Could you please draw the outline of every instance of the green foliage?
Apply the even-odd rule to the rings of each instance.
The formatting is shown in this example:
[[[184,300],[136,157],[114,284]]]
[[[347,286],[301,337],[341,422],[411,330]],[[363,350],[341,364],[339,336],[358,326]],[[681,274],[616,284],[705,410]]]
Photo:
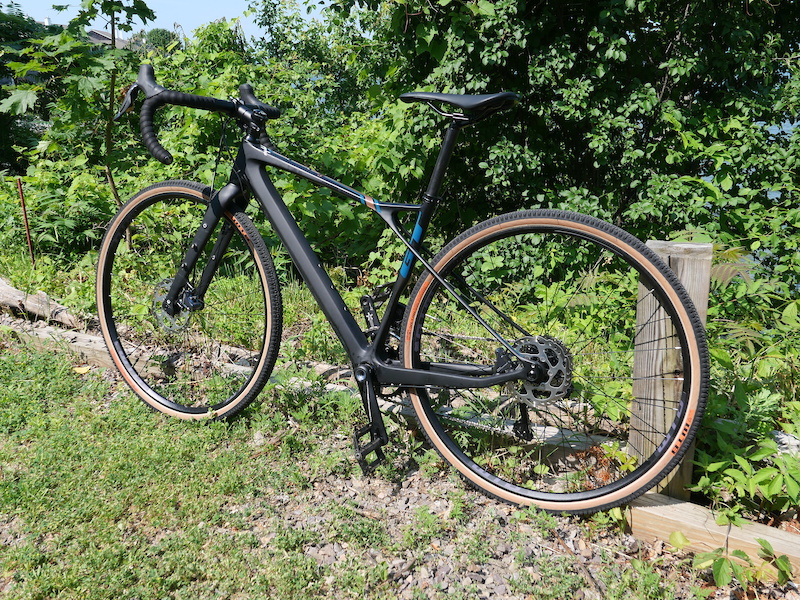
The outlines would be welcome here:
[[[674,592],[664,585],[664,578],[650,561],[637,558],[632,558],[630,568],[607,569],[604,574],[609,583],[606,597],[625,598],[632,598],[671,600],[674,596]]]
[[[133,593],[142,598],[161,598],[178,593],[203,598],[241,594],[256,587],[279,597],[296,596],[290,592],[312,585],[320,571],[315,561],[283,549],[294,548],[299,541],[276,526],[276,543],[263,549],[248,522],[229,507],[232,499],[243,506],[252,502],[273,461],[245,461],[253,433],[245,418],[235,427],[220,423],[185,424],[158,418],[125,393],[111,401],[109,383],[96,373],[78,374],[65,352],[38,352],[0,339],[0,426],[4,432],[0,453],[5,475],[0,486],[0,512],[17,523],[18,543],[0,550],[0,562],[18,597],[78,597],[105,598]],[[41,543],[47,537],[55,544]]]
[[[616,507],[606,511],[600,512],[593,515],[592,514],[591,521],[594,526],[605,528],[612,526],[616,527],[620,532],[624,532],[630,528],[626,515],[622,508]]]
[[[235,23],[215,23],[197,32],[195,41],[169,55],[150,55],[160,82],[164,85],[192,93],[224,97],[233,93],[241,82],[251,82],[258,96],[283,110],[281,119],[271,122],[270,135],[280,150],[287,155],[312,165],[349,185],[365,188],[373,195],[391,188],[383,181],[390,176],[397,177],[399,159],[379,163],[375,154],[386,131],[385,125],[373,123],[374,115],[366,91],[373,82],[368,80],[364,65],[370,59],[361,52],[359,61],[353,60],[352,24],[302,21],[297,14],[281,12],[273,17],[283,34],[269,43],[249,45]],[[273,178],[288,205],[326,262],[361,264],[380,232],[365,208],[355,208],[288,175],[275,172]],[[191,171],[208,181],[213,171],[220,131],[219,119],[215,116],[179,109],[168,109],[159,124],[159,133],[165,145],[176,153],[176,161],[184,171]],[[132,117],[127,135],[134,135],[138,125]]]
[[[0,44],[10,44],[16,47],[25,40],[39,37],[53,31],[53,27],[40,24],[23,12],[20,5],[13,2],[9,2],[4,6],[0,6]]]
[[[150,51],[170,53],[181,46],[181,38],[176,32],[160,28],[155,28],[145,33],[137,34],[132,40],[133,43],[142,45],[143,49]]]
[[[800,503],[800,456],[779,453],[772,432],[782,430],[791,435],[798,435],[796,423],[800,422],[800,406],[798,402],[796,347],[800,338],[800,324],[797,319],[797,301],[793,296],[791,282],[765,272],[763,263],[741,248],[718,251],[713,273],[708,328],[712,358],[712,385],[703,425],[705,433],[698,438],[695,485],[691,489],[707,498],[719,513],[718,521],[740,523],[743,517],[764,521],[778,519],[787,514]]]
[[[779,584],[783,585],[792,579],[793,571],[791,565],[786,555],[782,555],[778,556],[767,539],[760,538],[755,539],[761,547],[758,551],[758,555],[764,562],[773,566],[777,571]]]
[[[350,503],[337,504],[329,508],[331,512],[337,518],[337,522],[332,532],[335,540],[353,544],[360,544],[370,547],[386,546],[392,541],[383,522],[365,516],[358,511],[358,507]]]
[[[493,118],[492,127],[476,128],[465,136],[466,147],[453,164],[448,196],[461,203],[466,215],[537,205],[566,207],[604,217],[645,238],[684,229],[758,240],[768,225],[757,216],[775,206],[784,212],[797,203],[796,134],[787,124],[796,121],[798,97],[795,83],[798,6],[785,3],[719,4],[704,2],[681,5],[664,1],[622,2],[521,3],[514,0],[489,2],[342,0],[333,6],[344,12],[354,5],[390,12],[391,19],[375,36],[397,53],[395,68],[387,72],[385,88],[393,93],[418,88],[477,93],[511,89],[524,97],[517,112]],[[421,139],[431,134],[426,111],[412,124]]]
[[[427,547],[436,536],[441,534],[445,526],[440,516],[430,511],[427,506],[419,506],[414,512],[414,519],[404,530],[402,543],[404,547],[414,550],[418,550]]]
[[[95,47],[87,42],[82,29],[96,15],[109,15],[120,30],[130,29],[134,19],[150,20],[154,15],[141,0],[120,2],[87,2],[67,31],[42,31],[17,8],[1,13],[2,73],[15,76],[16,86],[0,90],[0,130],[11,132],[2,165],[22,175],[38,263],[36,273],[19,265],[26,241],[14,178],[0,184],[0,264],[21,287],[38,286],[84,311],[92,310],[93,294],[89,273],[96,243],[117,202],[108,182],[111,175],[122,198],[159,179],[188,178],[221,185],[228,173],[215,170],[220,139],[232,146],[238,133],[215,116],[180,108],[159,111],[158,134],[177,159],[167,167],[150,158],[139,142],[136,115],[124,117],[109,136],[102,135],[117,103],[116,87],[134,80],[139,62],[152,62],[160,84],[190,93],[228,97],[244,82],[251,82],[260,98],[283,109],[283,118],[270,122],[270,134],[281,151],[379,199],[413,201],[433,160],[443,121],[425,107],[401,105],[396,95],[414,89],[475,93],[510,89],[524,96],[519,108],[465,132],[446,182],[446,198],[434,222],[440,241],[490,213],[530,206],[556,206],[586,212],[616,222],[640,236],[714,242],[719,248],[707,325],[714,361],[712,391],[698,451],[697,490],[731,517],[775,515],[795,498],[796,464],[767,450],[773,428],[797,435],[800,418],[796,381],[800,276],[798,182],[800,84],[797,46],[800,6],[794,3],[684,4],[654,0],[552,3],[497,1],[339,0],[317,20],[304,19],[295,3],[255,2],[255,19],[268,33],[263,40],[247,40],[235,20],[209,24],[184,41],[168,36],[137,51]],[[365,207],[354,207],[281,173],[272,173],[275,183],[325,263],[344,267],[342,282],[384,283],[395,272],[404,248],[382,232]],[[289,350],[295,358],[343,359],[324,319],[305,308],[292,322],[309,326],[310,334]],[[769,486],[740,483],[743,476],[776,473],[782,476]],[[492,258],[497,269],[519,257],[510,253]],[[277,248],[267,223],[258,224]],[[558,261],[568,265],[575,257],[561,253]],[[532,272],[550,266],[537,259]],[[283,281],[293,280],[286,266]]]
[[[78,378],[71,376],[69,363],[58,362],[45,378],[38,376],[43,372],[48,371],[53,358],[47,355],[16,352],[7,350],[5,340],[8,336],[0,331],[0,346],[3,350],[0,354],[0,431],[4,435],[8,435],[38,426],[44,414],[51,410],[58,398],[72,397],[80,393],[80,382]]]
[[[414,88],[477,92],[507,88],[522,92],[524,100],[517,113],[495,117],[492,126],[468,130],[448,182],[453,210],[443,212],[437,223],[452,232],[490,212],[532,205],[560,205],[611,219],[644,237],[685,230],[690,236],[709,235],[724,243],[746,239],[746,246],[761,244],[765,268],[795,277],[794,247],[780,239],[787,207],[795,203],[794,130],[785,126],[794,116],[798,98],[792,49],[794,6],[758,3],[746,11],[736,4],[721,10],[705,2],[680,11],[667,2],[577,2],[568,6],[524,5],[513,1],[416,3],[343,0],[333,5],[323,21],[302,20],[295,4],[256,3],[256,20],[269,34],[252,46],[230,22],[205,27],[186,48],[151,55],[162,83],[190,92],[229,95],[241,81],[252,80],[259,94],[284,109],[285,117],[271,125],[280,149],[378,197],[414,196],[438,137],[437,119],[427,110],[398,108],[396,93]],[[332,201],[279,175],[276,182],[305,226],[313,224],[320,254],[337,262],[345,260],[340,250],[346,239],[356,262],[362,262],[377,235],[359,210],[334,215]],[[69,114],[66,123],[86,122],[76,112],[94,106],[88,97],[105,87],[94,74],[103,72],[77,60],[93,55],[71,38],[39,45],[31,54],[48,73],[68,73],[47,88]],[[193,149],[179,156],[183,172],[210,175],[219,128],[215,118],[169,109],[161,120],[165,138],[174,150]],[[51,153],[67,146],[95,159],[100,147],[89,153],[74,144],[75,131],[64,132],[59,124],[48,132],[44,149]],[[112,158],[121,177],[142,165],[143,156],[126,146]],[[21,110],[43,91],[31,86],[8,100],[8,110]],[[148,17],[140,2],[121,7],[121,28],[135,12]],[[138,58],[131,57],[119,70],[132,78]],[[84,90],[72,88],[71,72],[80,73]],[[115,137],[130,140],[135,131],[120,129]],[[154,178],[166,170],[156,165]],[[76,26],[91,14],[85,10]]]
[[[788,557],[784,555],[777,556],[769,541],[758,537],[757,541],[761,548],[757,551],[761,562],[758,566],[749,555],[741,550],[734,550],[729,552],[723,548],[719,548],[711,552],[705,552],[696,555],[693,562],[694,567],[698,569],[710,569],[715,583],[719,587],[727,586],[734,578],[746,589],[753,585],[760,583],[770,578],[773,571],[777,573],[779,585],[784,585],[792,578],[792,569]]]
[[[544,556],[540,557],[533,557],[523,564],[527,567],[533,567],[528,570],[521,570],[518,576],[510,581],[511,590],[517,593],[543,600],[558,600],[575,596],[586,584],[584,577],[571,568],[573,560],[566,557],[557,557]],[[531,574],[536,573],[536,578]]]
[[[375,151],[388,129],[374,120],[366,89],[375,82],[365,65],[369,49],[361,52],[362,61],[343,59],[352,55],[354,24],[343,21],[328,24],[301,21],[297,15],[281,12],[278,18],[286,36],[274,44],[250,45],[236,21],[212,23],[196,32],[195,39],[167,53],[151,52],[146,56],[91,46],[78,35],[79,22],[62,33],[27,43],[14,66],[20,76],[33,70],[47,76],[19,87],[3,106],[10,112],[29,110],[32,106],[47,119],[45,133],[32,150],[25,150],[20,156],[31,164],[23,180],[37,252],[56,253],[60,261],[73,262],[94,245],[102,227],[115,209],[116,201],[107,181],[112,174],[122,199],[151,182],[172,177],[182,177],[212,182],[222,127],[219,117],[174,107],[159,114],[159,133],[165,145],[176,154],[175,164],[168,168],[149,158],[138,140],[138,122],[133,115],[114,128],[113,139],[96,134],[108,122],[115,70],[120,81],[133,81],[139,61],[151,60],[161,84],[188,92],[225,97],[235,92],[241,82],[252,81],[259,96],[283,109],[284,117],[275,123],[272,137],[284,153],[314,165],[348,184],[369,187],[373,194],[393,189],[387,181],[416,167],[398,166],[399,159],[381,161]],[[354,208],[306,186],[297,186],[288,175],[276,174],[275,182],[325,261],[362,264],[380,233],[365,208]],[[9,179],[0,192],[0,207],[9,227],[0,234],[0,247],[18,248],[25,242],[14,181]],[[228,127],[227,143],[235,143],[235,133]],[[228,173],[219,172],[218,185]]]
[[[779,454],[777,444],[771,440],[763,440],[756,446],[749,446],[742,449],[732,446],[722,448],[724,460],[716,460],[705,451],[699,450],[696,461],[703,475],[691,489],[708,495],[721,509],[716,521],[720,524],[742,524],[740,513],[745,510],[755,516],[774,515],[779,516],[792,510],[800,504],[800,467],[796,458]]]
[[[5,85],[0,87],[0,129],[4,134],[0,139],[0,170],[11,169],[17,173],[26,165],[14,148],[16,146],[28,147],[35,145],[40,129],[39,115],[33,109],[37,97],[35,93],[26,89],[16,89],[12,86]],[[38,23],[23,13],[19,5],[11,2],[0,9],[0,78],[10,78],[13,73],[8,64],[13,61],[14,54],[32,39],[36,39],[55,32],[57,28],[47,27]]]

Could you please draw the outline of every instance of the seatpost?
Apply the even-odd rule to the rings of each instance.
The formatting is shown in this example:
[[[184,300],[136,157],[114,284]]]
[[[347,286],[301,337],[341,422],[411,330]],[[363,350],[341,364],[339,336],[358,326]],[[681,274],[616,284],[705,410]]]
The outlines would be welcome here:
[[[429,181],[424,197],[429,200],[433,200],[438,199],[438,195],[451,157],[454,151],[460,129],[464,126],[468,124],[468,121],[461,121],[454,118],[444,135],[443,142]]]

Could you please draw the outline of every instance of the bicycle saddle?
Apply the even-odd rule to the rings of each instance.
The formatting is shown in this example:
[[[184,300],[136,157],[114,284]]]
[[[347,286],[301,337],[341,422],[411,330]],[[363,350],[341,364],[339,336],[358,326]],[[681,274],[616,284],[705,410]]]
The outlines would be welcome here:
[[[465,95],[425,92],[413,92],[400,95],[400,100],[407,103],[415,102],[440,103],[448,104],[468,113],[480,113],[484,116],[494,112],[510,108],[516,104],[520,98],[516,93],[508,92],[480,95]]]

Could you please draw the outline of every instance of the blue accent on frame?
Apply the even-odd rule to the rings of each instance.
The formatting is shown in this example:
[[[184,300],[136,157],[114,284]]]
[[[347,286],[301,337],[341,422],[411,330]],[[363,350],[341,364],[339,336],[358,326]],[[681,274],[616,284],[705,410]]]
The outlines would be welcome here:
[[[410,271],[413,262],[414,256],[409,249],[407,250],[404,257],[403,263],[400,270],[400,274],[403,278],[407,277]]]
[[[380,202],[379,202],[373,198],[371,198],[374,208],[375,212],[381,213],[382,209]]]
[[[403,263],[400,270],[400,275],[405,278],[409,273],[414,260],[414,254],[409,250],[407,250],[404,257]],[[422,237],[423,233],[423,229],[419,222],[419,216],[411,237],[412,243],[418,243]]]

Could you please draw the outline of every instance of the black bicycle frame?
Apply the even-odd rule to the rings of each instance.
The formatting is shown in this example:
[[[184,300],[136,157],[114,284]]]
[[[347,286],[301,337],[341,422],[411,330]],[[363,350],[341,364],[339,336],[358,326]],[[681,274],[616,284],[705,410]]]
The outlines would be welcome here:
[[[345,348],[354,367],[367,366],[380,385],[449,387],[453,388],[488,387],[524,377],[531,367],[525,359],[485,322],[431,266],[420,253],[427,228],[439,199],[437,195],[459,131],[463,123],[453,122],[446,134],[422,204],[382,203],[284,156],[273,149],[246,139],[236,160],[229,184],[223,187],[213,198],[202,223],[173,282],[165,304],[166,311],[186,286],[188,275],[230,203],[243,201],[244,194],[238,182],[244,181],[259,201],[263,210],[299,272]],[[374,340],[370,342],[345,303],[267,173],[265,165],[284,170],[345,197],[362,203],[377,213],[406,245],[407,250]],[[395,307],[408,283],[412,267],[416,261],[420,262],[509,352],[520,359],[519,366],[511,371],[495,374],[490,366],[464,365],[462,374],[453,373],[454,364],[448,365],[448,372],[437,372],[434,364],[415,369],[407,369],[383,355]],[[216,243],[210,260],[204,269],[196,294],[201,298],[230,237],[224,233]],[[417,213],[417,219],[410,240],[399,221],[400,213]]]

